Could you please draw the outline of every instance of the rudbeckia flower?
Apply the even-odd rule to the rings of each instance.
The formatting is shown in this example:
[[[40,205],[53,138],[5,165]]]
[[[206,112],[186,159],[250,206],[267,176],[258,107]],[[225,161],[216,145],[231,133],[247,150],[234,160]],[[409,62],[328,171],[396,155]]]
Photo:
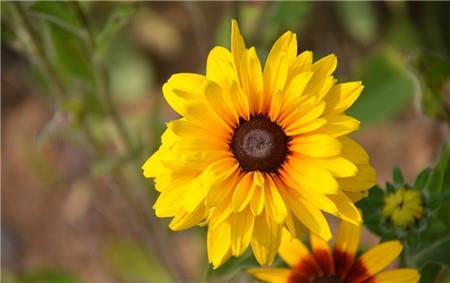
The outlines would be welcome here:
[[[421,195],[419,191],[413,189],[401,188],[396,191],[388,194],[384,199],[384,206],[382,212],[382,214],[390,220],[394,226],[399,227],[405,229],[410,227],[419,221],[423,218],[425,214],[423,200]]]
[[[290,268],[263,268],[247,270],[255,277],[266,282],[275,283],[417,283],[420,277],[418,270],[406,268],[383,271],[401,252],[402,246],[399,241],[388,241],[371,248],[359,257],[356,256],[357,248],[359,244],[361,228],[350,223],[342,221],[337,232],[334,248],[331,249],[326,241],[312,234],[310,238],[311,252],[299,239],[291,239],[285,232],[279,251],[280,255]]]
[[[313,63],[312,52],[308,51],[298,54],[296,35],[288,31],[274,43],[263,69],[254,48],[247,48],[241,35],[237,23],[232,21],[231,52],[223,47],[214,47],[207,58],[206,75],[183,73],[173,75],[163,87],[163,94],[169,105],[183,117],[168,123],[159,149],[142,165],[144,176],[155,178],[155,189],[161,192],[154,206],[157,217],[174,217],[168,226],[174,231],[183,230],[196,225],[208,225],[207,242],[209,260],[216,269],[232,255],[239,256],[251,245],[254,255],[260,264],[271,264],[280,244],[282,227],[286,227],[294,237],[309,230],[326,239],[331,239],[331,232],[323,211],[356,224],[361,223],[361,217],[353,202],[367,195],[367,190],[375,184],[375,173],[363,148],[346,135],[359,128],[359,122],[345,113],[362,91],[361,81],[337,84],[332,74],[337,66],[336,55],[330,55]]]

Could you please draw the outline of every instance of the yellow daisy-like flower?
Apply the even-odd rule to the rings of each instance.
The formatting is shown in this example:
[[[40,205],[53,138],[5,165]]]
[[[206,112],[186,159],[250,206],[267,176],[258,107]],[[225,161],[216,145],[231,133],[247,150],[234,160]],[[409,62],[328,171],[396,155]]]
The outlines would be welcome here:
[[[382,243],[370,249],[357,258],[356,254],[360,239],[361,227],[342,221],[337,232],[334,248],[331,249],[326,241],[312,234],[310,235],[311,252],[299,239],[290,239],[288,233],[284,233],[282,243],[278,253],[291,268],[264,268],[252,269],[248,271],[257,278],[266,282],[275,283],[415,283],[419,281],[420,276],[416,269],[399,269],[383,271],[401,252],[402,246],[399,241],[390,241]]]
[[[298,55],[296,35],[288,31],[274,43],[263,70],[254,47],[247,49],[236,22],[232,22],[231,52],[223,47],[214,47],[208,56],[206,75],[185,73],[173,75],[163,87],[164,96],[169,104],[183,118],[168,123],[159,150],[143,164],[144,177],[155,177],[156,189],[161,193],[154,206],[157,217],[174,217],[169,226],[173,230],[182,230],[200,224],[208,224],[207,244],[209,261],[217,268],[232,255],[239,256],[251,245],[256,258],[260,264],[270,264],[277,253],[281,238],[281,227],[287,227],[293,236],[298,236],[304,230],[310,230],[328,240],[332,236],[323,211],[357,224],[361,222],[361,217],[353,202],[367,195],[367,191],[375,182],[375,173],[363,148],[345,135],[359,128],[359,122],[344,113],[358,97],[364,87],[358,82],[337,84],[332,75],[337,65],[336,56],[331,55],[312,63],[312,52],[306,51]]]
[[[411,189],[401,188],[394,192],[387,195],[384,200],[383,215],[388,218],[392,221],[393,225],[404,229],[408,228],[421,219],[422,219],[425,213],[424,211],[423,200],[421,195],[417,190]]]

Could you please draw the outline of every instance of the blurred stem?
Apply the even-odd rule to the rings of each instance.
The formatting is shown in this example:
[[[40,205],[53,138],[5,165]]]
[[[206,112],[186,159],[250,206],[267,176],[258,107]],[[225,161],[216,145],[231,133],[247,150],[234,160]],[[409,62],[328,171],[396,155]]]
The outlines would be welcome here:
[[[118,187],[122,194],[131,206],[135,209],[145,228],[149,232],[150,237],[153,241],[147,241],[144,235],[141,239],[147,247],[161,258],[173,277],[178,282],[184,282],[188,279],[185,274],[179,260],[173,257],[176,253],[167,252],[174,249],[174,245],[168,241],[167,236],[162,234],[161,226],[151,211],[148,210],[148,198],[137,195],[130,190],[128,186],[121,181],[124,177],[119,167],[119,172],[113,177],[118,184],[121,183]],[[93,56],[93,64],[99,99],[103,99],[105,104],[106,109],[112,118],[121,138],[127,147],[129,155],[134,152],[133,144],[129,134],[113,100],[109,85],[107,71],[101,59],[97,54],[97,45],[94,32],[90,24],[87,16],[80,5],[79,1],[72,1],[71,3],[80,20],[83,27],[86,32],[86,45],[90,54]],[[139,188],[140,191],[145,192],[143,188]],[[141,175],[136,178],[142,179]]]
[[[65,90],[64,85],[58,76],[50,61],[48,59],[45,53],[38,34],[33,27],[25,10],[21,2],[13,2],[12,7],[17,14],[20,23],[23,29],[31,40],[31,45],[32,52],[35,58],[37,58],[38,64],[41,66],[45,73],[52,83],[54,91],[57,104],[61,104],[62,100],[67,96],[67,92]]]
[[[34,57],[38,59],[37,61],[44,73],[49,79],[51,81],[50,88],[55,95],[56,102],[60,109],[62,109],[61,105],[64,99],[68,97],[68,94],[58,74],[46,56],[43,46],[42,46],[39,34],[35,31],[30,21],[26,11],[20,2],[13,2],[12,7],[17,15],[20,23],[23,29],[31,40],[31,45],[32,53],[30,57]],[[91,145],[93,147],[97,150],[102,148],[94,137],[91,128],[87,126],[87,122],[84,117],[81,122],[84,126],[86,137]],[[57,108],[56,113],[59,111]]]
[[[113,98],[110,90],[107,71],[101,59],[97,55],[97,46],[94,33],[87,17],[78,1],[70,1],[73,7],[78,16],[83,27],[86,32],[86,38],[85,42],[89,52],[93,57],[93,64],[97,90],[100,101],[103,101],[105,109],[112,119],[117,130],[129,152],[133,151],[133,145],[131,137],[129,134],[124,122],[120,115]]]

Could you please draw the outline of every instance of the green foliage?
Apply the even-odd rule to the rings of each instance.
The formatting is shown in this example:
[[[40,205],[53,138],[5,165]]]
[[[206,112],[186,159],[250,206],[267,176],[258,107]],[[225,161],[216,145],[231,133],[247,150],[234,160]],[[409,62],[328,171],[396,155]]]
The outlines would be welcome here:
[[[111,43],[117,34],[129,20],[131,16],[135,13],[135,8],[129,3],[117,3],[111,14],[110,14],[106,23],[102,29],[98,34],[96,38],[96,42],[97,48],[95,56],[103,56],[111,45]]]
[[[245,254],[237,258],[235,257],[230,258],[226,263],[219,268],[215,270],[210,265],[206,274],[206,282],[232,282],[237,281],[236,278],[238,276],[247,269],[259,266],[255,259],[250,251],[247,251]]]
[[[432,282],[441,269],[440,265],[450,265],[450,237],[448,236],[450,233],[450,162],[449,158],[450,152],[449,142],[445,142],[440,157],[436,165],[433,169],[427,168],[420,172],[417,177],[413,186],[408,185],[404,181],[403,175],[399,167],[394,167],[393,172],[393,184],[387,183],[385,192],[376,186],[369,191],[369,196],[357,203],[363,212],[364,224],[370,231],[381,237],[381,241],[393,239],[399,239],[403,244],[405,248],[403,260],[403,265],[415,267],[423,270],[423,278],[421,282]],[[425,217],[419,221],[412,228],[406,229],[397,228],[390,224],[388,219],[383,216],[382,211],[384,204],[384,198],[397,190],[405,187],[411,189],[420,191],[424,199]]]
[[[393,116],[409,102],[413,96],[414,92],[414,83],[410,73],[406,69],[399,55],[393,52],[386,51],[371,56],[363,62],[359,68],[359,74],[354,77],[360,78],[365,87],[361,95],[354,105],[349,109],[348,113],[360,120],[362,125],[379,122]]]
[[[422,110],[429,116],[435,119],[447,121],[450,124],[450,106],[445,102],[444,93],[444,88],[446,84],[450,83],[450,60],[448,57],[434,53],[424,51],[420,51],[413,63],[415,70],[418,75],[422,90],[421,94]]]
[[[9,274],[5,283],[12,283],[16,282],[27,283],[80,283],[81,281],[70,273],[59,270],[53,269],[44,269],[42,270],[37,270],[33,271],[29,270],[15,275]]]
[[[355,2],[343,1],[341,2],[337,2],[335,3],[340,21],[340,23],[344,26],[346,31],[351,35],[353,39],[361,43],[367,44],[374,40],[377,33],[378,23],[377,12],[376,14],[375,6],[373,2]]]
[[[172,282],[171,278],[160,264],[158,260],[148,253],[148,251],[136,243],[134,242],[116,242],[116,241],[109,244],[106,248],[105,256],[111,271],[119,278],[121,282],[158,282],[162,283],[167,282]]]

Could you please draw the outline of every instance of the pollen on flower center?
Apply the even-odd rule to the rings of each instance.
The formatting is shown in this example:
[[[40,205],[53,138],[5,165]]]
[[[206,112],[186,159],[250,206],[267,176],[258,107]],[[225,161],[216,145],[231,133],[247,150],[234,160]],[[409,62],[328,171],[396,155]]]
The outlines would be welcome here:
[[[277,124],[271,121],[263,115],[259,115],[248,120],[241,120],[241,122],[234,132],[230,146],[236,158],[239,162],[241,167],[244,171],[256,171],[275,172],[282,164],[285,158],[287,151],[287,145],[288,139],[281,127]]]

